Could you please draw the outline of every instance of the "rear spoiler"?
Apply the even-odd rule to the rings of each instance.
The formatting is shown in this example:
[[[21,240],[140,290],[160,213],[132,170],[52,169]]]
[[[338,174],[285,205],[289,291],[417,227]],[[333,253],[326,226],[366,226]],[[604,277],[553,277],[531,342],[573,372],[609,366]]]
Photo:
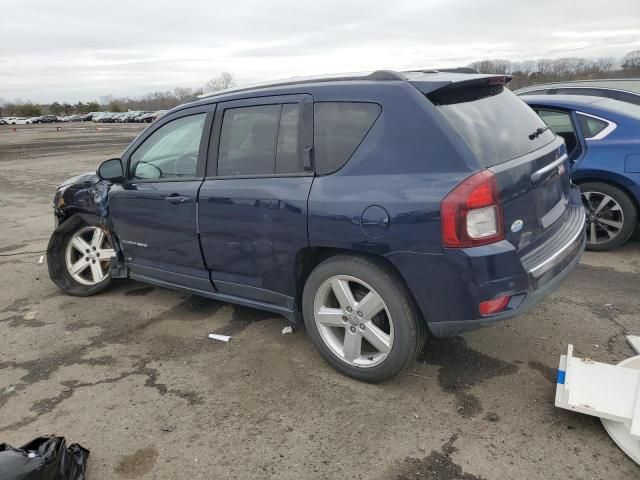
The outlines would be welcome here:
[[[426,95],[445,88],[465,88],[475,86],[505,85],[511,81],[513,77],[511,75],[499,74],[479,74],[462,73],[454,76],[448,76],[447,80],[438,81],[437,79],[422,79],[410,80],[410,83],[421,92]]]

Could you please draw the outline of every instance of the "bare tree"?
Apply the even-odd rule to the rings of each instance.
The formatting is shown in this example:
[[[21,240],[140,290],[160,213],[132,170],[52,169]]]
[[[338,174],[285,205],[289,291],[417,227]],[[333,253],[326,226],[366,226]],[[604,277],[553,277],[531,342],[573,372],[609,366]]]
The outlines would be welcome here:
[[[598,70],[604,72],[611,72],[615,70],[619,65],[614,57],[602,57],[604,58],[599,58],[594,61],[594,67]]]
[[[640,50],[635,50],[627,53],[624,57],[622,67],[625,70],[636,71],[640,71]]]
[[[114,101],[114,96],[109,94],[109,95],[100,96],[99,99],[99,103],[102,105],[107,105]]]
[[[190,99],[194,96],[194,93],[192,88],[184,87],[175,87],[173,91],[173,94],[179,102],[183,102]]]
[[[236,83],[234,75],[229,72],[224,71],[217,77],[212,79],[207,82],[204,87],[204,92],[211,92],[225,89],[235,87]]]

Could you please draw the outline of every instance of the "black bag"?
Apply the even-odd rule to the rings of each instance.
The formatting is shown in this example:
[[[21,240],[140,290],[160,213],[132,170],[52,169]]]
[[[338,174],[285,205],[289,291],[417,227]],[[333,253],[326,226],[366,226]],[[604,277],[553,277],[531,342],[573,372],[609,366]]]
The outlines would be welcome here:
[[[0,444],[0,480],[85,480],[86,463],[90,451],[77,444],[72,444],[67,449],[64,437],[46,436],[37,438],[19,448],[15,448],[5,443]]]

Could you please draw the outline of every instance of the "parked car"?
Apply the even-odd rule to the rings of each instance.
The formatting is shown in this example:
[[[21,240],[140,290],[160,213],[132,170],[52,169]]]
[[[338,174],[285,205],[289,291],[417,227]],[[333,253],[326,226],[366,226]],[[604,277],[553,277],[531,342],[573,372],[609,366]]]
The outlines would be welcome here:
[[[8,120],[8,124],[13,125],[23,125],[27,124],[28,119],[23,117],[13,117]]]
[[[40,121],[41,117],[31,117],[26,119],[26,124],[33,124],[40,123]]]
[[[159,111],[151,112],[140,117],[140,121],[144,123],[150,123],[161,116],[167,111],[165,110],[157,110]]]
[[[581,80],[534,85],[519,89],[513,92],[520,96],[525,95],[576,95],[604,97],[635,104],[640,106],[640,79],[603,79],[599,80]]]
[[[302,321],[322,356],[341,373],[374,383],[390,378],[406,367],[422,348],[427,334],[448,336],[517,316],[550,295],[576,266],[584,249],[584,213],[578,189],[570,183],[565,143],[529,108],[506,88],[507,76],[440,72],[379,72],[368,74],[295,81],[216,94],[172,109],[139,135],[118,158],[103,161],[97,172],[66,181],[55,193],[54,208],[58,225],[49,242],[47,258],[51,279],[70,295],[92,295],[105,289],[114,278],[131,278],[220,300],[280,313],[293,322]]]
[[[609,250],[620,246],[629,240],[636,228],[640,203],[640,106],[606,98],[585,96],[536,95],[520,97],[534,109],[554,132],[565,140],[572,169],[572,181],[580,186],[586,212],[587,248],[593,250]]]
[[[6,125],[8,124],[5,118],[0,118],[0,125]]]
[[[44,115],[40,117],[35,117],[38,119],[33,123],[51,123],[58,122],[58,117],[55,115]]]

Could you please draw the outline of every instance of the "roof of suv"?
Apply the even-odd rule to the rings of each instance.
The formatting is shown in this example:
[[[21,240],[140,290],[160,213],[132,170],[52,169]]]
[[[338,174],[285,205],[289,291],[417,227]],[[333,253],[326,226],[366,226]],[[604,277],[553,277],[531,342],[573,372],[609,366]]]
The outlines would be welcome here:
[[[297,77],[241,87],[226,89],[200,95],[198,100],[180,105],[171,111],[175,111],[189,107],[207,104],[214,102],[233,100],[249,97],[254,93],[258,96],[267,94],[276,95],[292,93],[292,89],[302,85],[307,86],[316,86],[349,82],[358,83],[381,82],[406,82],[412,84],[425,94],[455,83],[473,83],[495,78],[500,79],[500,83],[505,84],[511,80],[511,76],[502,74],[481,74],[471,68],[461,67],[457,68],[435,69],[423,69],[399,72],[390,70],[379,70],[371,72],[338,74],[308,77]]]

